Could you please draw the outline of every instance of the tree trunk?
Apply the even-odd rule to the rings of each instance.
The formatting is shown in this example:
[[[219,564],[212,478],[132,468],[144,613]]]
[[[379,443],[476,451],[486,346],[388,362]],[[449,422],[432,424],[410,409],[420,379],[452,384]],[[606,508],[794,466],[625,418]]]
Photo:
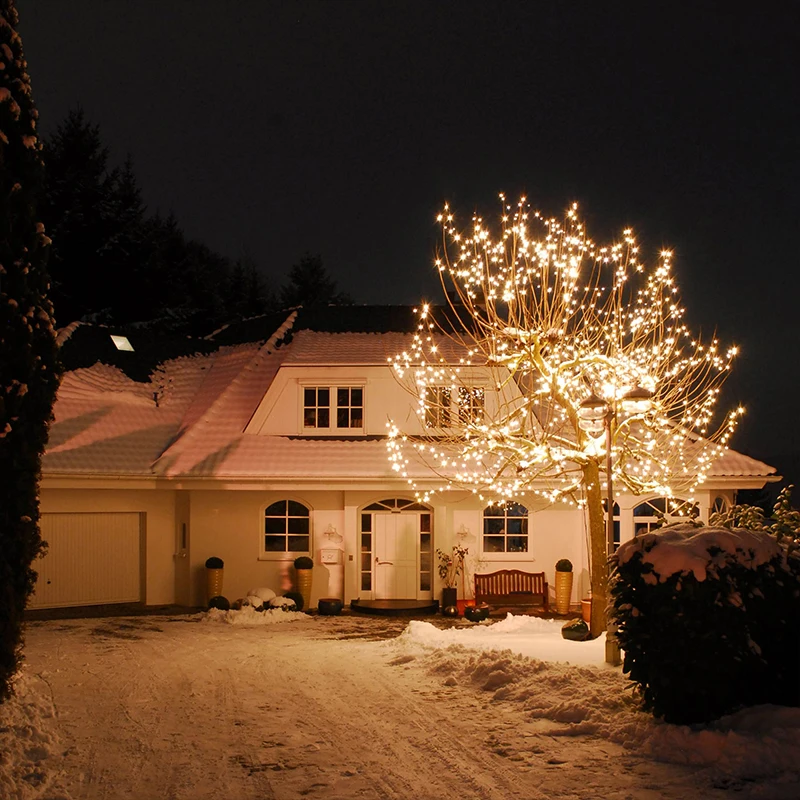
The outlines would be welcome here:
[[[583,466],[583,476],[585,489],[590,539],[590,546],[592,605],[590,629],[592,638],[599,636],[607,627],[606,613],[607,597],[608,571],[607,540],[600,482],[600,471],[598,462],[593,461]]]

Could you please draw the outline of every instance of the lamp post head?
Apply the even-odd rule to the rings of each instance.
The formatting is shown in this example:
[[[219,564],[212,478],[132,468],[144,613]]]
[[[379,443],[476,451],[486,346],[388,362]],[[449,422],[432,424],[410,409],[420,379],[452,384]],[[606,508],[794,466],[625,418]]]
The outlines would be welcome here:
[[[653,393],[649,390],[643,387],[636,385],[622,396],[621,401],[622,407],[625,412],[630,414],[645,413],[652,407],[653,401]]]

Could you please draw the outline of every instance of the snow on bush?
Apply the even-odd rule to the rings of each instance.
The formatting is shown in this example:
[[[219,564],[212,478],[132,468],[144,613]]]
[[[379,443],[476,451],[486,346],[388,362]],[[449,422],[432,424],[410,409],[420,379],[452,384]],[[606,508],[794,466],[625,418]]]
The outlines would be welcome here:
[[[708,722],[745,706],[769,703],[797,706],[800,702],[796,677],[800,667],[800,558],[766,532],[678,524],[642,535],[621,545],[612,561],[611,605],[619,630],[619,643],[625,653],[623,668],[641,688],[645,708],[667,721],[681,723]]]
[[[48,688],[43,680],[31,676],[23,670],[15,678],[13,685],[14,694],[4,703],[0,705],[0,796],[5,800],[31,800],[44,797],[55,800],[67,797],[56,788],[57,768],[52,761],[60,755],[59,741],[55,732],[55,712]]]
[[[308,621],[313,618],[308,615],[300,612],[288,611],[279,608],[271,609],[261,612],[250,606],[245,606],[238,610],[223,611],[218,609],[212,609],[200,615],[201,623],[221,623],[225,624],[251,627],[297,621]]]

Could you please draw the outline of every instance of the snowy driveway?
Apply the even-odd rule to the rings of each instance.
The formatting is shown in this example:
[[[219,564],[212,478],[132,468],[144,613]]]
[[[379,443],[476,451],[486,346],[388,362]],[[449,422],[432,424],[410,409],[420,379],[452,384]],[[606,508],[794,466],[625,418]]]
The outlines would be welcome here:
[[[18,763],[28,754],[30,776],[22,780],[18,764],[12,797],[87,800],[184,798],[226,800],[316,798],[481,798],[485,800],[556,798],[796,798],[800,792],[793,766],[800,762],[796,730],[770,729],[768,742],[763,732],[699,731],[657,724],[638,711],[618,670],[542,663],[510,652],[483,652],[434,641],[439,632],[426,623],[415,623],[400,637],[404,622],[352,616],[311,618],[255,627],[214,623],[199,615],[192,617],[136,617],[29,623],[27,631],[26,662],[16,714],[29,713],[31,736],[43,742],[38,754],[19,737]],[[56,718],[45,718],[51,697]]]

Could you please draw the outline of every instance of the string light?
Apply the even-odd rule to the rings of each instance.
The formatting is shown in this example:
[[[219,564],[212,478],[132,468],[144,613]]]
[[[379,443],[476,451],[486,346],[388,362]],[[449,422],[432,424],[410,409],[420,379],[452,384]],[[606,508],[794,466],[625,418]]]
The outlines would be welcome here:
[[[449,306],[444,317],[427,303],[417,308],[418,326],[410,348],[388,361],[415,398],[419,427],[411,433],[389,423],[388,454],[393,470],[405,478],[420,500],[427,501],[438,491],[456,487],[470,490],[481,498],[504,502],[532,492],[552,502],[584,503],[586,464],[604,464],[606,443],[578,426],[578,407],[593,391],[615,410],[624,394],[637,386],[653,395],[648,411],[615,415],[612,424],[612,479],[635,493],[692,494],[724,451],[744,409],[735,408],[718,421],[716,410],[720,390],[738,350],[690,333],[671,268],[672,251],[662,250],[652,267],[644,264],[632,230],[625,228],[619,241],[598,246],[588,236],[575,203],[560,221],[532,211],[524,197],[513,207],[501,194],[502,212],[496,232],[475,214],[468,230],[459,230],[449,205],[438,215],[443,243],[435,263]],[[411,477],[411,461],[427,466],[436,484]]]

